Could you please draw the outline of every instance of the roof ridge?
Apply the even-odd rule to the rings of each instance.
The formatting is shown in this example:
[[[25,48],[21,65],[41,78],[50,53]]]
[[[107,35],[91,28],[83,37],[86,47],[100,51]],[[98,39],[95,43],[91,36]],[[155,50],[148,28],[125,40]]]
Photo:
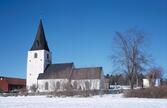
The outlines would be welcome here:
[[[100,67],[85,67],[77,68],[73,68],[77,70],[78,69],[101,69],[103,67],[98,66]]]

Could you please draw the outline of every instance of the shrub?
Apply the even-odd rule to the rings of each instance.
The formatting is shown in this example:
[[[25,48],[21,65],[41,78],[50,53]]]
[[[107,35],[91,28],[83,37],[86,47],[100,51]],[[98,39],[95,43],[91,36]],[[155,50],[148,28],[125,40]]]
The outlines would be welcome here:
[[[30,88],[31,92],[34,93],[36,92],[38,88],[37,89],[37,85],[33,84]]]
[[[133,90],[129,90],[125,92],[124,91],[124,96],[127,97],[131,97],[146,98],[167,98],[167,86],[163,86],[161,87],[157,87],[145,88]]]
[[[79,91],[74,90],[72,91],[64,91],[50,92],[49,94],[45,93],[45,95],[54,96],[58,97],[56,96],[60,97],[63,96],[64,97],[75,96],[84,97],[88,97],[96,95],[99,95],[99,92],[101,91],[97,90],[77,90]]]
[[[26,88],[22,88],[21,90],[20,88],[18,95],[22,95],[27,96],[28,94],[28,92]]]

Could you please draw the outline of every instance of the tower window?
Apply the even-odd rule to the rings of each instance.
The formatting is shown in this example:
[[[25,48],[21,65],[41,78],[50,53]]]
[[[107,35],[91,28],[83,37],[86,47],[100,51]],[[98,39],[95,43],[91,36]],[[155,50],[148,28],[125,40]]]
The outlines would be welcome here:
[[[45,90],[48,90],[48,82],[46,82],[45,85]]]
[[[34,55],[34,58],[37,58],[38,56],[38,54],[36,52]]]
[[[49,59],[49,54],[47,54],[47,59]]]

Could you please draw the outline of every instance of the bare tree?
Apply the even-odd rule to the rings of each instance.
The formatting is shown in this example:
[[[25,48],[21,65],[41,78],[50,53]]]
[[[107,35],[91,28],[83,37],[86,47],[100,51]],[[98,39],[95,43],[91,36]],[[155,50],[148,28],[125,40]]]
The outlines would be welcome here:
[[[145,37],[145,33],[136,29],[137,28],[133,28],[123,33],[119,32],[116,32],[116,35],[114,39],[115,43],[117,46],[117,53],[112,55],[112,60],[114,64],[119,70],[120,71],[125,72],[128,77],[129,83],[132,90],[134,86],[134,84],[138,74],[144,69],[144,65],[148,63],[149,58],[146,55],[144,50],[142,49],[145,47],[144,44]]]
[[[88,81],[86,81],[85,84],[85,88],[86,92],[85,90],[85,95],[86,97],[90,96],[91,92],[91,83]]]
[[[159,78],[160,80],[162,78],[163,74],[163,69],[160,67],[153,67],[153,69],[152,67],[148,73],[148,75],[147,75],[151,86],[153,86],[155,82],[155,79]]]

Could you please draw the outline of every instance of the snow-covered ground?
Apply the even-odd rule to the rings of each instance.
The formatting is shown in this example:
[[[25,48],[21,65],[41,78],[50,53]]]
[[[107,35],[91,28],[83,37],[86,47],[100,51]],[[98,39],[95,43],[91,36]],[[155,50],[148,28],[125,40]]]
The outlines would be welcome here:
[[[155,99],[129,98],[123,98],[122,95],[105,95],[102,97],[97,96],[85,98],[75,97],[66,97],[49,98],[45,96],[29,96],[7,97],[0,97],[0,108],[167,108],[167,99]]]

